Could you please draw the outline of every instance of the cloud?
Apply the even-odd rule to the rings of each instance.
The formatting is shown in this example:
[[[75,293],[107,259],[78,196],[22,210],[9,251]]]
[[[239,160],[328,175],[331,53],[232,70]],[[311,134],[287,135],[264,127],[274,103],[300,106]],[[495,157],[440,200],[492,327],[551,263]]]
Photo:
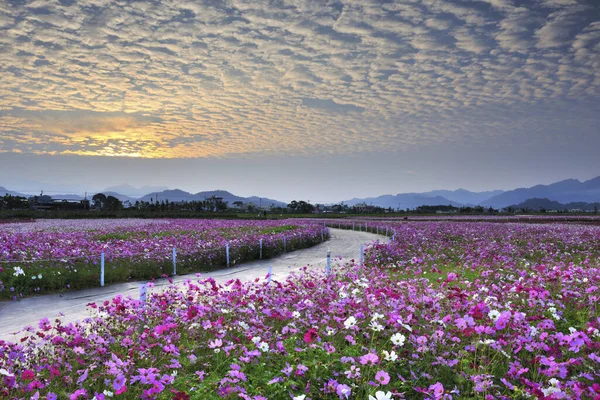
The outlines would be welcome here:
[[[361,112],[365,111],[365,108],[357,106],[350,104],[344,104],[338,103],[331,99],[322,99],[306,98],[302,98],[302,104],[307,107],[311,108],[320,109],[324,110],[328,112],[342,113],[351,112]]]
[[[500,136],[509,128],[528,136],[533,127],[520,117],[521,127],[512,123],[515,116],[528,109],[532,120],[547,118],[543,125],[551,132],[591,129],[588,122],[571,119],[579,112],[573,100],[585,100],[583,108],[600,97],[600,19],[597,10],[583,2],[560,0],[529,2],[494,0],[475,2],[428,0],[405,2],[283,0],[279,2],[238,0],[223,2],[181,0],[121,2],[103,0],[61,1],[26,1],[0,4],[0,124],[0,151],[90,155],[103,154],[148,157],[218,157],[253,154],[316,154],[325,150],[345,155],[358,151],[396,150],[428,143],[468,140],[486,140],[490,135]]]

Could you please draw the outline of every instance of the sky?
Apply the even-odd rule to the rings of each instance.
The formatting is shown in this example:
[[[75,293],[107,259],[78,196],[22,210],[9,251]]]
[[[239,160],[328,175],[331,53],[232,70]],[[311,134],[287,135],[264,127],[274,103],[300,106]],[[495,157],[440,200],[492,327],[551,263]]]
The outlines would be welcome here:
[[[600,175],[600,1],[595,0],[425,0],[393,1],[234,0],[216,1],[0,0],[0,186],[22,191],[96,191],[115,184],[158,185],[190,191],[225,189],[242,196],[257,195],[283,200],[335,201],[391,193],[463,188],[476,191],[522,187],[569,178],[588,179]]]

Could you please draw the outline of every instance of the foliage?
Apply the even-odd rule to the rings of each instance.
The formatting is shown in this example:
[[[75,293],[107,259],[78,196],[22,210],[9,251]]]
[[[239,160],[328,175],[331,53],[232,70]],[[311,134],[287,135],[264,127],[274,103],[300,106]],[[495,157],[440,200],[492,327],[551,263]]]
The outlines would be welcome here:
[[[376,244],[368,249],[366,265],[349,264],[338,266],[330,277],[308,268],[282,282],[241,282],[233,279],[222,286],[208,278],[153,293],[146,303],[119,297],[101,304],[91,304],[91,321],[66,326],[43,319],[22,343],[0,343],[0,370],[5,377],[1,395],[7,398],[54,395],[73,399],[90,397],[141,398],[344,399],[349,398],[424,399],[595,398],[600,394],[600,313],[597,306],[600,294],[599,227],[543,225],[426,223],[387,223],[396,231],[392,244]]]
[[[226,244],[229,244],[230,266],[261,257],[260,240],[263,242],[262,258],[267,258],[289,251],[311,246],[329,237],[326,229],[322,238],[323,225],[303,222],[295,224],[273,221],[168,220],[49,220],[26,223],[0,224],[0,298],[18,298],[28,295],[100,286],[100,254],[105,254],[105,284],[130,280],[143,280],[173,274],[172,249],[177,248],[177,269],[179,274],[218,269],[226,265]],[[24,274],[14,274],[17,269]]]

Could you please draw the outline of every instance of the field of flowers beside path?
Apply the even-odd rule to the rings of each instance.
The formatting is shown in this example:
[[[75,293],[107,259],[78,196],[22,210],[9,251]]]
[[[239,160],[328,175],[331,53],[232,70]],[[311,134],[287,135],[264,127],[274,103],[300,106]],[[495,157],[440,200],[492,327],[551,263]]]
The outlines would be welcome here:
[[[43,318],[55,319],[61,313],[65,315],[60,318],[64,324],[83,320],[91,315],[86,304],[93,302],[101,303],[118,295],[139,298],[140,282],[114,284],[103,288],[96,288],[66,293],[62,295],[55,294],[25,298],[15,302],[0,302],[0,340],[17,340],[24,335],[12,335],[26,326],[35,326]],[[327,250],[331,250],[332,259],[350,260],[359,258],[360,246],[368,244],[376,240],[385,240],[382,236],[364,232],[352,232],[343,230],[331,229],[330,240],[312,247],[284,254],[270,259],[258,260],[241,264],[238,266],[200,274],[204,278],[211,278],[221,285],[231,279],[239,279],[243,281],[250,281],[259,278],[264,279],[268,272],[268,267],[272,266],[273,280],[283,281],[292,272],[306,266],[312,269],[325,270]],[[197,279],[196,274],[176,275],[171,279],[175,285],[183,286],[184,281]],[[149,293],[158,292],[169,285],[168,279],[161,279],[156,281],[155,287],[149,289]]]
[[[600,399],[600,227],[552,224],[541,225],[437,222],[390,223],[386,226],[393,240],[368,247],[364,264],[350,262],[335,268],[329,277],[321,270],[301,270],[281,282],[228,280],[224,285],[205,277],[152,294],[146,302],[120,297],[89,305],[95,316],[83,324],[62,324],[44,320],[20,343],[0,343],[1,396],[8,398],[84,399],[129,398],[158,399],[281,399],[304,400],[327,399]]]
[[[102,281],[110,283],[157,278],[163,275],[173,275],[176,267],[179,274],[210,271],[250,260],[272,257],[289,251],[309,247],[328,239],[328,231],[320,223],[305,221],[253,221],[186,219],[159,219],[153,220],[118,219],[114,220],[41,220],[30,223],[13,223],[0,225],[0,299],[18,299],[29,295],[91,288],[100,286]],[[103,259],[105,264],[104,276],[101,272]]]

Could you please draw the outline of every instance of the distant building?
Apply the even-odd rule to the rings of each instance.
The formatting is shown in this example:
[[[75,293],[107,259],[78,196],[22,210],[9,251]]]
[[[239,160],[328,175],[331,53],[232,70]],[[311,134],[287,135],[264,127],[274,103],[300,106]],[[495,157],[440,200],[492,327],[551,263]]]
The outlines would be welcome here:
[[[80,209],[85,210],[89,210],[90,206],[90,201],[86,199],[82,200],[56,199],[51,199],[53,197],[42,194],[38,196],[33,196],[28,199],[29,207],[33,210],[78,210]]]
[[[368,205],[365,203],[355,204],[354,209],[359,213],[370,213],[375,212],[378,210],[378,206]]]

